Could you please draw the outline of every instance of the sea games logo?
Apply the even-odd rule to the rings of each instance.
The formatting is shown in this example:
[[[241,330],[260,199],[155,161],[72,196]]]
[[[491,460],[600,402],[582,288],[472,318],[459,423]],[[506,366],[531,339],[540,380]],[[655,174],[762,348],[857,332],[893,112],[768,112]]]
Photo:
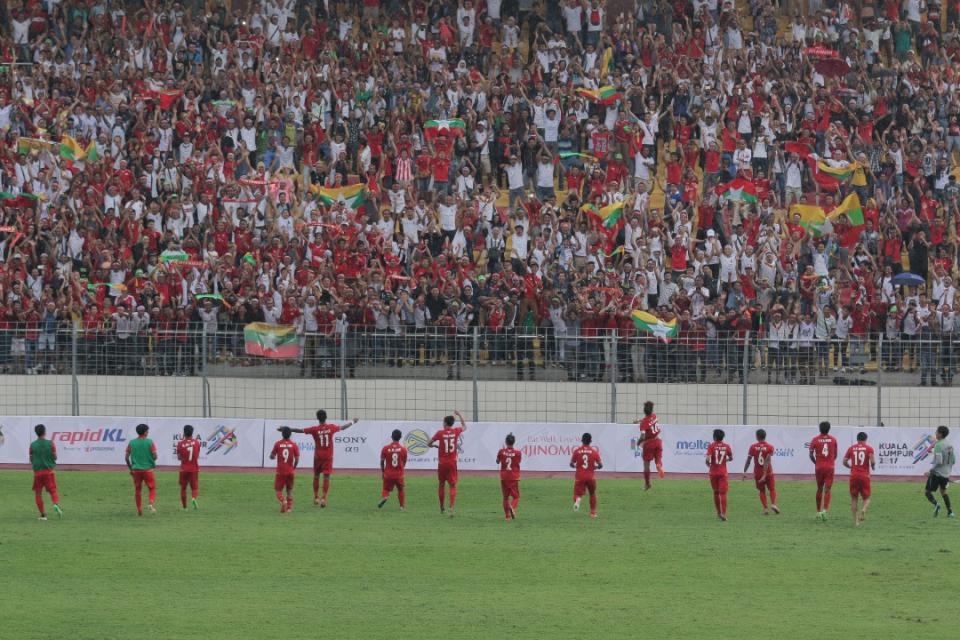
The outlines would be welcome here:
[[[875,448],[878,466],[886,469],[910,471],[918,464],[926,460],[932,453],[936,440],[932,434],[927,434],[912,444],[904,441],[883,440],[878,442]]]
[[[581,442],[579,437],[575,435],[560,435],[544,430],[537,433],[526,436],[521,443],[520,447],[523,457],[528,459],[538,457],[554,457],[558,456],[568,458],[572,455],[573,450],[580,446]]]
[[[916,464],[927,459],[932,453],[937,440],[932,434],[928,434],[919,440],[914,444],[913,451],[914,458],[912,463]],[[0,444],[2,444],[2,437],[0,437]]]
[[[239,445],[239,440],[236,432],[236,428],[225,425],[218,425],[216,429],[209,437],[205,438],[201,435],[197,436],[201,443],[201,447],[208,458],[215,453],[220,452],[223,456],[227,455]],[[174,451],[178,442],[183,439],[182,433],[178,433],[173,436]]]
[[[100,428],[71,431],[56,431],[52,433],[50,439],[62,449],[68,451],[94,452],[101,451],[113,451],[127,442],[122,428]]]

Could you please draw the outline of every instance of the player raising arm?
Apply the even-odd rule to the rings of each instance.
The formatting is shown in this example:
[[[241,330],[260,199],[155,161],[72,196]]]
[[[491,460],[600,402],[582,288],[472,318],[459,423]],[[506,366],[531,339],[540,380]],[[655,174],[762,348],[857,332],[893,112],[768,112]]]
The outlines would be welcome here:
[[[322,409],[315,412],[319,424],[303,429],[291,428],[291,433],[300,433],[311,435],[314,441],[314,477],[313,482],[314,504],[326,508],[331,476],[333,471],[334,439],[335,434],[357,424],[358,418],[343,426],[325,422],[328,414]],[[322,497],[320,493],[320,474],[323,474]]]
[[[769,492],[770,506],[775,514],[780,514],[777,504],[777,496],[774,475],[771,462],[775,449],[770,443],[766,442],[766,433],[764,429],[757,429],[756,434],[757,441],[749,447],[743,471],[744,479],[752,461],[754,465],[754,479],[759,495],[760,501],[763,507],[763,515],[768,515],[768,504],[766,492]]]
[[[819,435],[813,438],[809,446],[809,453],[810,459],[815,465],[815,475],[817,487],[816,497],[817,505],[817,517],[821,520],[826,520],[831,498],[831,490],[834,478],[835,464],[838,453],[837,439],[830,435],[831,423],[823,420],[819,425]]]
[[[579,511],[581,500],[583,494],[589,492],[590,518],[597,518],[597,489],[595,475],[595,471],[603,467],[600,453],[597,447],[591,446],[592,438],[591,433],[584,433],[581,440],[583,444],[572,452],[570,467],[575,469],[574,500],[574,511]]]
[[[142,485],[146,483],[148,490],[148,510],[152,513],[157,513],[155,508],[156,488],[154,473],[157,456],[157,448],[153,441],[148,437],[149,427],[145,424],[138,424],[136,428],[137,438],[132,440],[127,446],[125,456],[126,463],[133,479],[135,490],[135,499],[138,515],[142,516]]]
[[[428,444],[439,449],[438,472],[438,494],[441,514],[445,513],[445,484],[449,485],[450,518],[454,516],[457,480],[458,444],[460,435],[467,430],[467,425],[460,411],[454,411],[453,415],[445,416],[443,423],[443,428],[436,432]],[[459,419],[461,427],[454,427],[454,416]]]
[[[382,488],[381,499],[377,506],[381,508],[385,505],[392,490],[396,487],[401,512],[405,510],[405,486],[404,473],[408,455],[407,448],[399,442],[403,433],[398,429],[393,429],[391,436],[392,442],[382,448],[380,459],[380,466],[382,474]]]
[[[521,451],[514,448],[515,436],[511,433],[505,437],[505,446],[498,451],[496,461],[500,466],[500,474],[504,513],[507,520],[515,519],[519,500],[520,465],[522,456]]]
[[[659,477],[663,479],[664,475],[662,463],[662,442],[659,435],[661,431],[656,415],[653,411],[654,403],[646,400],[643,407],[644,417],[637,422],[640,428],[639,442],[642,446],[644,472],[645,490],[649,490],[652,486],[650,481],[651,477],[650,463],[655,462]]]
[[[295,476],[295,471],[299,463],[300,451],[298,445],[290,439],[292,432],[290,427],[284,426],[280,428],[281,439],[274,444],[270,456],[271,460],[277,459],[277,466],[275,478],[275,490],[277,498],[281,505],[280,513],[286,513],[292,511],[293,501],[293,492]],[[284,498],[284,488],[286,492],[286,498]]]
[[[187,510],[187,485],[191,490],[191,503],[194,509],[198,510],[198,496],[199,456],[201,448],[201,444],[199,440],[193,437],[194,429],[192,425],[185,425],[183,429],[183,438],[177,443],[176,450],[177,457],[180,462],[179,479],[182,510]]]
[[[933,493],[938,489],[948,510],[948,517],[953,518],[955,516],[947,490],[952,467],[955,462],[955,455],[953,445],[946,440],[950,430],[945,426],[941,425],[937,429],[935,434],[936,442],[933,448],[932,468],[926,473],[927,477],[925,491],[925,496],[934,506],[934,517],[939,516],[940,506]]]
[[[46,489],[50,495],[53,502],[53,508],[58,517],[62,518],[62,510],[60,506],[55,474],[57,454],[55,443],[45,438],[46,427],[42,424],[37,424],[34,429],[37,439],[31,442],[29,449],[29,457],[34,473],[33,487],[36,505],[40,513],[39,520],[47,521],[43,497],[43,490]]]
[[[709,477],[712,489],[718,518],[722,521],[726,521],[727,495],[729,486],[728,479],[727,462],[733,461],[732,449],[729,444],[723,442],[725,435],[724,431],[716,428],[713,432],[713,442],[708,446],[706,456],[706,465],[709,469]]]
[[[871,496],[870,471],[875,468],[874,449],[866,443],[867,437],[866,432],[858,432],[857,437],[857,443],[849,447],[843,459],[843,465],[851,470],[850,481],[851,508],[855,526],[859,526],[865,519]],[[863,499],[862,507],[858,508],[859,498]]]

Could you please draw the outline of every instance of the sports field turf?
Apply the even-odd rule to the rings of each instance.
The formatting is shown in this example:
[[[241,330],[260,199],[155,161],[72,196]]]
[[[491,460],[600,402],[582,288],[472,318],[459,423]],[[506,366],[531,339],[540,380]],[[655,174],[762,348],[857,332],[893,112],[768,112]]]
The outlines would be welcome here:
[[[180,512],[175,473],[158,474],[158,515],[136,517],[127,473],[59,472],[64,520],[36,521],[29,471],[0,471],[0,547],[4,592],[0,601],[1,637],[20,640],[62,638],[78,640],[361,638],[652,638],[661,639],[950,638],[956,627],[957,556],[960,552],[960,522],[933,518],[918,483],[874,483],[874,505],[862,529],[852,528],[845,481],[836,486],[829,522],[815,521],[812,482],[780,482],[782,516],[762,516],[751,482],[732,478],[728,523],[717,522],[706,480],[665,480],[644,494],[641,481],[600,479],[600,520],[570,509],[572,480],[524,479],[518,521],[504,522],[496,477],[461,477],[456,518],[439,516],[433,478],[408,478],[408,510],[400,514],[395,497],[378,513],[379,477],[334,475],[329,508],[313,507],[308,476],[299,476],[294,513],[281,516],[272,491],[272,474],[201,474],[201,511]]]

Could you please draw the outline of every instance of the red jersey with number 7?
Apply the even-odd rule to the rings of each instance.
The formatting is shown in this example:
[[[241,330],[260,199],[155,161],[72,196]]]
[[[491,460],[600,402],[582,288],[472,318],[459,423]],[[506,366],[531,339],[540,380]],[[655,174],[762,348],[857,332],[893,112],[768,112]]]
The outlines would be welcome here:
[[[601,457],[598,448],[588,445],[583,445],[574,450],[572,454],[571,461],[575,466],[575,477],[576,481],[594,480],[597,467],[602,465]]]
[[[383,463],[383,472],[384,478],[394,480],[403,478],[408,455],[407,448],[401,444],[397,443],[392,443],[383,447],[381,451],[381,460]]]
[[[458,459],[458,441],[463,430],[460,426],[442,429],[435,433],[429,443],[438,442],[439,452],[439,463],[445,465],[456,464]]]
[[[522,456],[521,451],[511,447],[504,447],[499,450],[496,460],[500,467],[500,479],[506,481],[516,481],[520,479],[520,465]]]
[[[834,469],[838,450],[838,446],[836,438],[828,434],[820,434],[813,438],[809,445],[815,461],[815,469],[819,470],[824,469]]]
[[[191,437],[182,439],[177,443],[176,450],[177,457],[180,462],[180,471],[189,472],[197,472],[199,469],[198,463],[201,447],[200,441],[195,438]]]
[[[272,450],[271,455],[275,457],[277,461],[277,474],[285,475],[295,473],[295,460],[299,458],[300,452],[298,445],[291,440],[280,440],[275,443]]]
[[[728,443],[714,441],[708,447],[706,456],[709,464],[709,477],[726,477],[728,473],[727,470],[727,462],[732,461],[732,449]]]
[[[870,460],[874,453],[873,447],[865,443],[857,443],[849,447],[844,457],[844,461],[850,460],[851,476],[862,477],[870,477]]]
[[[324,457],[328,457],[333,455],[334,435],[340,431],[341,427],[337,425],[328,423],[324,423],[306,428],[302,432],[312,436],[315,444],[315,457],[319,458]]]

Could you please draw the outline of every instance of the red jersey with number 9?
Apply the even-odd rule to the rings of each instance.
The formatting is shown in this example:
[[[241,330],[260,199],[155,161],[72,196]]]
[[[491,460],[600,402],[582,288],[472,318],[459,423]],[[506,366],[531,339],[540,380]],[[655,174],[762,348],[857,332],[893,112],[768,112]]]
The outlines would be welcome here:
[[[177,443],[176,452],[177,457],[180,461],[180,471],[189,472],[195,472],[199,470],[198,463],[198,459],[200,454],[201,444],[199,440],[192,437],[182,439]]]
[[[583,445],[574,450],[572,454],[571,461],[575,466],[575,479],[578,481],[591,480],[595,480],[595,472],[598,466],[602,465],[602,462],[599,451],[596,447],[588,445]]]
[[[501,480],[510,481],[516,481],[520,479],[520,465],[522,456],[521,451],[511,447],[504,447],[499,450],[496,461],[500,466],[500,476]]]
[[[383,470],[384,478],[394,480],[403,478],[405,466],[407,461],[408,453],[406,447],[398,443],[392,443],[383,447],[381,453],[381,460],[383,463]]]
[[[442,464],[456,464],[458,457],[458,440],[463,430],[461,427],[453,427],[439,430],[432,438],[430,442],[438,442],[439,452],[439,462]]]
[[[815,461],[815,467],[817,470],[826,469],[834,469],[838,448],[837,439],[828,434],[822,434],[813,438],[810,444],[810,449],[813,453]]]
[[[732,460],[732,449],[728,443],[714,441],[708,446],[707,453],[707,458],[709,465],[709,477],[727,477],[727,462]]]
[[[276,457],[277,463],[277,473],[282,475],[295,473],[295,460],[299,458],[300,452],[298,445],[291,440],[280,440],[275,443],[272,450],[271,455]]]
[[[874,453],[873,447],[865,443],[857,443],[849,447],[845,455],[844,460],[850,460],[851,476],[862,477],[869,477],[870,473],[870,460]]]

